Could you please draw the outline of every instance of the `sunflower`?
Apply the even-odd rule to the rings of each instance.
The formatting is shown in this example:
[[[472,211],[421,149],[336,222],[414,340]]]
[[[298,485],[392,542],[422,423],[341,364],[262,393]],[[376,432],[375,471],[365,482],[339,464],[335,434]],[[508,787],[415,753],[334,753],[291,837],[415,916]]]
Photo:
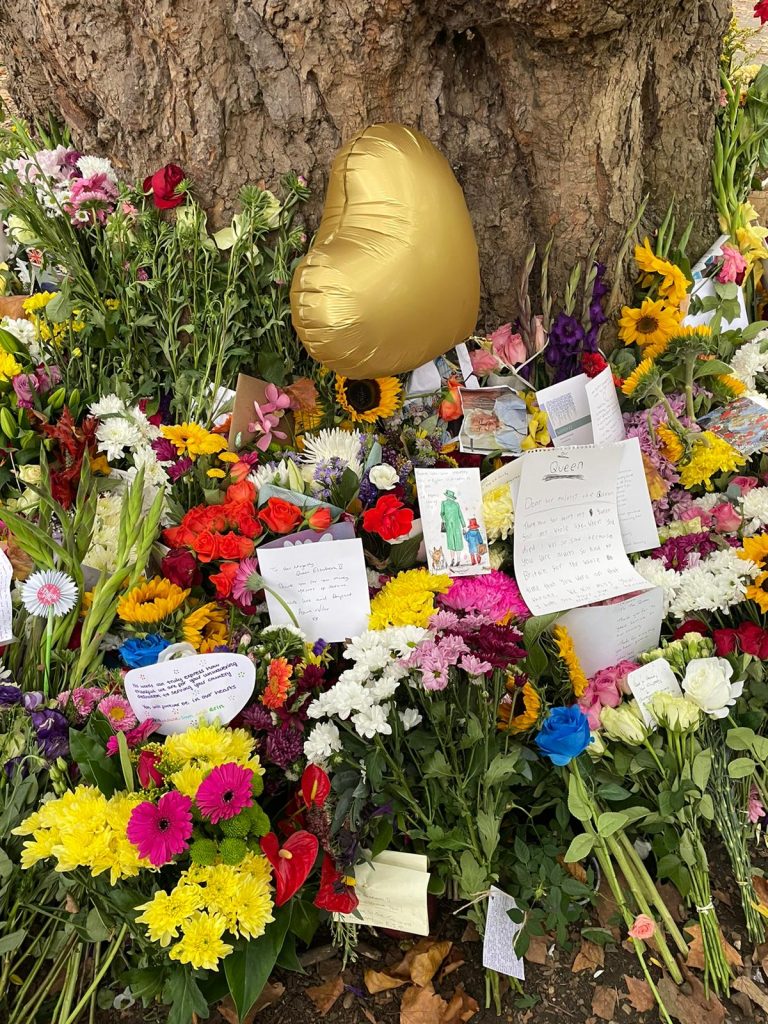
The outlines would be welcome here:
[[[758,535],[744,538],[742,542],[742,546],[738,551],[738,555],[742,558],[754,562],[758,567],[763,568],[768,561],[768,533],[763,533]]]
[[[746,589],[746,598],[754,601],[763,612],[768,612],[768,571],[763,571],[757,577],[751,585]]]
[[[619,326],[619,336],[626,346],[635,343],[644,348],[661,345],[679,331],[680,320],[678,311],[670,308],[662,301],[646,298],[639,308],[623,307],[621,317],[618,322]]]
[[[151,580],[141,582],[130,590],[117,604],[117,614],[125,622],[135,624],[151,624],[158,623],[178,609],[186,599],[190,592],[181,588],[167,580],[160,577],[155,577]]]
[[[373,423],[380,418],[392,416],[400,404],[402,388],[400,381],[394,377],[388,377],[359,380],[353,380],[337,374],[335,388],[337,402],[354,422],[362,422]]]
[[[678,307],[684,300],[690,283],[681,269],[675,264],[656,256],[651,249],[649,240],[646,236],[642,245],[637,245],[635,249],[635,260],[640,270],[645,276],[642,283],[646,287],[650,287],[653,282],[649,279],[649,275],[657,274],[661,276],[662,280],[658,287],[658,295],[674,307]]]
[[[649,358],[645,358],[641,362],[624,381],[621,389],[624,395],[629,396],[633,395],[642,384],[650,380],[656,368],[654,361]]]
[[[503,702],[498,709],[499,729],[515,733],[522,733],[536,726],[541,712],[542,702],[538,693],[531,683],[527,681],[522,687],[517,687],[511,678],[507,683],[507,689],[511,695],[511,700]],[[518,693],[522,701],[522,710],[513,715],[513,711],[518,710],[516,697]]]
[[[209,602],[198,607],[185,617],[182,622],[182,636],[184,641],[189,643],[200,653],[209,653],[217,646],[225,644],[228,638],[226,609],[218,607],[215,602]]]
[[[555,625],[552,634],[559,657],[565,664],[574,695],[578,698],[583,695],[588,685],[588,680],[583,670],[572,639],[567,629],[560,625]]]
[[[666,424],[662,423],[657,426],[656,431],[657,437],[660,443],[661,452],[668,461],[674,464],[678,463],[684,454],[685,449],[677,433]]]

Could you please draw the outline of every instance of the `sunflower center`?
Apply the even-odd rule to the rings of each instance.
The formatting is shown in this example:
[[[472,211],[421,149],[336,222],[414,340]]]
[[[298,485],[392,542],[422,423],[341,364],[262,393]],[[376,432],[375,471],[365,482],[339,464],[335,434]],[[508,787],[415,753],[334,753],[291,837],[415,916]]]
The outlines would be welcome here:
[[[381,397],[381,390],[377,380],[347,380],[346,385],[346,394],[348,403],[356,412],[363,413],[370,411],[378,407]]]
[[[659,327],[659,323],[654,317],[647,315],[640,317],[636,324],[636,329],[639,334],[653,334]]]

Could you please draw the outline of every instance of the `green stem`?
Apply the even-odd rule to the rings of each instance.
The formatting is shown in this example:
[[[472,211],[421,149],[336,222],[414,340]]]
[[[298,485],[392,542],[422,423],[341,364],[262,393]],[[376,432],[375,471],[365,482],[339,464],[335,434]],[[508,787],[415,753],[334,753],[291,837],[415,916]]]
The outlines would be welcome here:
[[[71,1013],[61,1024],[74,1024],[80,1014],[90,1001],[92,996],[97,990],[99,983],[106,973],[117,954],[128,931],[128,924],[123,924],[107,955],[97,971],[95,971],[93,980],[84,994]]]

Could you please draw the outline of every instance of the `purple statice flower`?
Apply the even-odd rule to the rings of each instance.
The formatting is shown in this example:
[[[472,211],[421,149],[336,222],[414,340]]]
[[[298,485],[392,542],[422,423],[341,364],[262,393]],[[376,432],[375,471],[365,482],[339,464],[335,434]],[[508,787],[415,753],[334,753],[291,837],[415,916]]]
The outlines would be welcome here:
[[[347,467],[347,463],[339,457],[335,456],[329,459],[318,462],[315,467],[313,474],[313,495],[324,502],[330,500],[332,487],[340,480]]]
[[[559,382],[569,378],[577,373],[585,339],[585,332],[581,323],[574,317],[561,311],[551,325],[548,344],[544,354],[546,362],[554,369],[554,382]]]
[[[303,751],[303,735],[301,731],[290,724],[286,723],[279,728],[274,730],[268,735],[265,746],[265,755],[269,760],[282,769],[287,769],[299,759]]]
[[[244,709],[239,716],[243,724],[247,727],[256,732],[270,731],[274,726],[271,713],[261,704],[252,704]]]
[[[368,471],[363,476],[360,482],[359,493],[359,498],[364,508],[369,508],[376,504],[379,495],[379,491],[370,481]]]
[[[701,532],[677,537],[671,537],[658,548],[651,552],[651,557],[661,560],[665,568],[680,571],[698,564],[699,560],[718,550],[719,545],[705,532]]]
[[[59,711],[47,708],[30,712],[30,717],[42,754],[48,761],[52,761],[61,756],[65,756],[69,750],[68,738],[69,726],[67,718]]]
[[[20,688],[14,685],[0,685],[0,706],[8,706],[17,705],[22,702],[22,692]]]

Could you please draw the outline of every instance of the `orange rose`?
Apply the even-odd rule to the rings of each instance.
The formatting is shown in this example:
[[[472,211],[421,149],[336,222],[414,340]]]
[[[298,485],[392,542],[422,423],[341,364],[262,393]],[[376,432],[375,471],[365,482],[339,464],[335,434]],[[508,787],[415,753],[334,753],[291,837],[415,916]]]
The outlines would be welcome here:
[[[296,530],[303,520],[303,515],[301,511],[296,505],[279,498],[270,498],[259,514],[260,520],[273,532],[280,534],[287,534]]]

